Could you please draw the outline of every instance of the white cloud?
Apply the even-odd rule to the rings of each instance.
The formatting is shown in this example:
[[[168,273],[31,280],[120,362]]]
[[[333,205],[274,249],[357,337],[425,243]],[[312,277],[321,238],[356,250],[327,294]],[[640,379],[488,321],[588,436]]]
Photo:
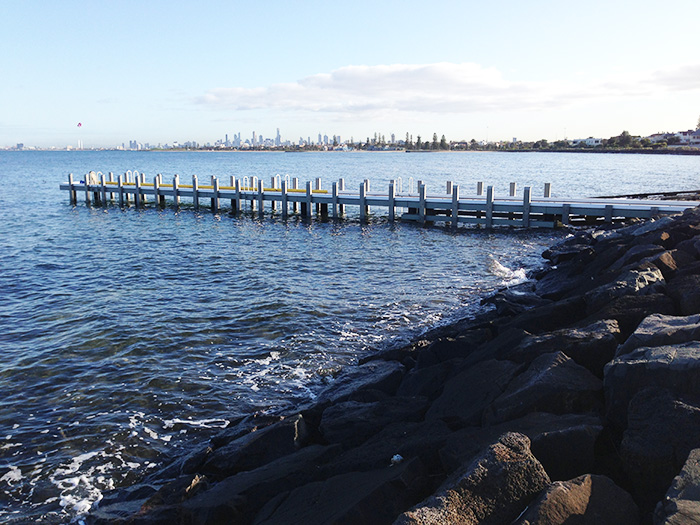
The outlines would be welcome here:
[[[401,64],[370,66],[347,66],[328,73],[321,73],[293,82],[249,89],[237,87],[212,89],[198,99],[199,103],[219,109],[251,110],[262,109],[333,114],[337,117],[405,112],[443,114],[486,112],[494,110],[532,110],[553,109],[591,100],[649,96],[661,92],[700,89],[700,63],[624,77],[591,79],[584,83],[564,79],[553,82],[539,82],[508,80],[496,68],[487,68],[475,63],[436,63],[420,65]]]

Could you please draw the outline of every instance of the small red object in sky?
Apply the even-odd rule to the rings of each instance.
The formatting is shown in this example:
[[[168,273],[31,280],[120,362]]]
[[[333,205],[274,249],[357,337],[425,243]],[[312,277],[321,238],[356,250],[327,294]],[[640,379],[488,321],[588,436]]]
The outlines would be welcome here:
[[[79,122],[77,125],[77,127],[81,127],[82,125],[83,124]]]

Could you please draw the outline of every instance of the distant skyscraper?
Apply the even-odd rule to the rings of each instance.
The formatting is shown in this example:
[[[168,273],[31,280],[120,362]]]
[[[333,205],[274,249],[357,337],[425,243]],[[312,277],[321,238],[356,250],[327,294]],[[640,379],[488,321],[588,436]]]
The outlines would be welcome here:
[[[256,142],[256,133],[254,130],[252,133],[252,145],[255,146]]]
[[[318,143],[319,145],[322,144],[322,136],[320,132],[318,135]]]
[[[280,132],[279,128],[277,128],[277,132],[275,140],[275,144],[276,146],[280,146],[281,144],[281,139]]]

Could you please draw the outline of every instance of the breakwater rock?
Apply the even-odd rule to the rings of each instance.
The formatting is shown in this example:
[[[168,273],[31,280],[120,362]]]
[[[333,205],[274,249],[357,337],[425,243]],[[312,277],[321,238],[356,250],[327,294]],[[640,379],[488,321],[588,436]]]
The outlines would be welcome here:
[[[145,477],[139,484],[107,494],[86,520],[90,523],[279,524],[336,523],[340,524],[545,523],[659,523],[690,523],[700,515],[700,210],[694,208],[681,215],[604,231],[579,231],[543,254],[551,264],[527,283],[495,293],[480,315],[434,330],[409,346],[374,353],[340,376],[312,404],[293,413],[249,416],[233,422],[208,443]]]

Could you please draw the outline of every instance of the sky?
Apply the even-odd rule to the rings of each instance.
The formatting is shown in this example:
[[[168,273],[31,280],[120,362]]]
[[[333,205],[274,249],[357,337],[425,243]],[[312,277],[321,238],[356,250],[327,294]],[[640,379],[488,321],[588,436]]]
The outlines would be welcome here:
[[[134,141],[153,144],[192,141],[213,143],[227,135],[274,137],[278,127],[283,139],[316,138],[320,133],[358,140],[378,134],[432,138],[434,132],[451,140],[550,140],[615,136],[625,130],[635,135],[694,129],[700,117],[700,4],[697,0],[655,1],[588,0],[583,2],[442,0],[436,3],[412,1],[210,1],[205,3],[169,1],[64,1],[0,0],[0,146],[64,147],[82,141],[84,147],[111,147]]]

